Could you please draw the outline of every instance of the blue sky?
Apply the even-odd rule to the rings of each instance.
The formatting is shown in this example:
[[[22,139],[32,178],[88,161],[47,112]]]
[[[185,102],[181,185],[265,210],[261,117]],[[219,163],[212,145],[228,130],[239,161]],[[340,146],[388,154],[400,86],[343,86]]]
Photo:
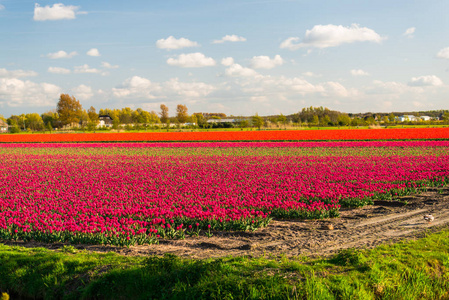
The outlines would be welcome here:
[[[177,104],[186,104],[190,112],[223,112],[229,115],[251,115],[292,114],[307,106],[322,106],[346,112],[376,112],[449,109],[449,1],[273,1],[267,0],[239,1],[121,1],[109,0],[56,2],[52,1],[0,0],[0,114],[5,115],[46,111],[55,108],[60,94],[67,93],[79,99],[84,108],[117,108],[128,107],[159,111],[160,104],[165,103],[173,116]]]

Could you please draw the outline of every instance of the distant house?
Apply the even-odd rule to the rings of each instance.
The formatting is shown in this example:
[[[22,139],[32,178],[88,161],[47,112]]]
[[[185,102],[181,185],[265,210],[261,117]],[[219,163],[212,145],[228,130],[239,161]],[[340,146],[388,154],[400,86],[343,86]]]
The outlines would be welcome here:
[[[9,126],[6,122],[1,119],[0,120],[0,133],[5,133],[9,131]]]
[[[413,115],[405,115],[397,117],[397,119],[399,122],[414,121],[419,121],[420,119],[420,118]]]
[[[108,128],[112,127],[113,123],[113,119],[108,115],[99,115],[99,125],[98,123],[97,127],[106,127]]]
[[[421,116],[420,118],[424,121],[429,121],[433,119],[429,116]]]
[[[218,123],[216,124],[221,123],[236,123],[235,120],[236,119],[210,119],[206,121],[208,122],[206,123]]]

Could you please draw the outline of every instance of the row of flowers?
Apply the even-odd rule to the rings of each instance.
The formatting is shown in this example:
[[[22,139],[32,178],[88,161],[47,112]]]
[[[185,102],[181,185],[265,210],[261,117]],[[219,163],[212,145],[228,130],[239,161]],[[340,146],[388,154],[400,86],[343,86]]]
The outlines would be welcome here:
[[[364,156],[356,155],[362,148],[346,147],[353,155],[341,156],[337,155],[311,156],[290,155],[280,156],[272,155],[250,156],[210,155],[159,156],[139,155],[95,155],[95,145],[79,145],[81,152],[76,155],[63,153],[77,146],[41,145],[34,147],[43,151],[39,154],[30,154],[29,149],[20,145],[0,147],[0,176],[3,183],[0,187],[0,239],[31,239],[48,242],[92,243],[126,245],[157,242],[162,238],[183,238],[187,235],[211,234],[215,231],[241,231],[254,230],[266,226],[272,218],[322,218],[337,217],[340,205],[361,206],[372,203],[374,199],[394,199],[403,195],[419,192],[429,185],[444,186],[449,182],[449,159],[446,142],[418,142],[424,143],[381,148],[412,151],[416,155],[402,155]],[[120,146],[121,151],[133,153],[143,145],[129,145],[125,148]],[[342,148],[328,147],[327,152],[340,151]],[[52,149],[60,152],[51,154],[44,152]],[[254,147],[254,151],[263,151],[263,147]],[[181,148],[188,152],[195,148]],[[280,151],[286,148],[274,147]]]
[[[274,131],[244,131],[202,132],[162,132],[140,133],[102,133],[70,134],[46,134],[0,135],[0,142],[105,142],[124,141],[128,142],[143,141],[222,141],[288,141],[311,140],[408,140],[441,139],[449,139],[449,128],[397,128],[395,129],[353,129],[331,130],[306,130]]]
[[[18,143],[0,144],[0,153],[32,154],[71,155],[118,155],[133,156],[137,155],[152,156],[242,156],[371,156],[400,155],[404,156],[429,155],[448,155],[449,141],[323,141],[321,142],[214,142],[206,143],[202,142],[168,143],[49,143]]]

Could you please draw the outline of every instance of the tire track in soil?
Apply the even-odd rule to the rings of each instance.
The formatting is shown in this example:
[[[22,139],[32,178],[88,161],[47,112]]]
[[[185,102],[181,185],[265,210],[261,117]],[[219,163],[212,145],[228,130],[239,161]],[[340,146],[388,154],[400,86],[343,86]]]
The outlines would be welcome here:
[[[320,220],[273,220],[267,227],[254,232],[213,232],[211,239],[204,236],[196,237],[188,237],[184,240],[161,240],[159,245],[152,245],[132,246],[128,248],[112,246],[84,245],[73,245],[77,248],[100,252],[112,251],[125,255],[162,255],[166,253],[171,253],[182,257],[199,258],[215,258],[229,256],[258,256],[270,254],[276,255],[283,254],[290,256],[304,255],[309,256],[327,256],[347,248],[372,248],[381,244],[397,242],[401,240],[419,237],[429,232],[433,232],[449,226],[449,187],[442,189],[431,188],[419,195],[404,197],[400,200],[407,201],[408,205],[403,205],[396,201],[378,201],[375,205],[354,209],[342,209],[340,218]],[[5,244],[33,247],[46,247],[52,249],[61,249],[62,244],[47,244],[32,242],[6,242]],[[435,220],[431,223],[425,222],[422,216],[429,213],[435,216]],[[329,230],[329,225],[333,226],[333,230]]]

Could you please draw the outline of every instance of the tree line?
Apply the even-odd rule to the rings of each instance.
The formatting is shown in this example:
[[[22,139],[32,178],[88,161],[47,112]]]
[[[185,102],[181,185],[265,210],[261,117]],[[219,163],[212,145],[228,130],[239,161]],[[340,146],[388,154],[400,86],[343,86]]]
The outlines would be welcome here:
[[[237,127],[242,128],[254,127],[259,129],[263,127],[270,128],[280,128],[290,126],[367,126],[383,124],[388,125],[399,123],[397,117],[402,113],[379,113],[349,114],[322,107],[307,107],[295,114],[284,116],[283,114],[263,117],[256,114],[252,116],[228,117],[223,113],[208,113],[200,112],[189,115],[187,106],[179,103],[176,108],[175,116],[169,116],[169,108],[164,104],[160,104],[160,112],[146,111],[140,108],[134,110],[128,107],[117,109],[101,109],[97,112],[93,106],[85,110],[76,98],[67,94],[61,94],[56,108],[40,115],[36,113],[13,115],[6,119],[0,115],[0,119],[7,122],[10,133],[16,133],[22,131],[48,131],[74,128],[91,131],[113,129],[119,130],[124,127],[128,130],[167,128],[173,127],[178,128],[184,127],[197,128],[226,128]],[[412,113],[407,114],[418,116],[423,114],[440,120],[445,123],[449,122],[449,111],[445,110]],[[100,117],[107,116],[112,120],[108,127],[98,128]],[[419,122],[406,122],[414,125]]]
[[[91,131],[105,129],[109,128],[98,128],[100,117],[108,116],[112,121],[110,128],[118,130],[123,127],[127,129],[136,129],[138,130],[158,126],[162,127],[179,126],[187,124],[200,127],[207,128],[207,120],[211,118],[223,118],[227,116],[222,113],[195,113],[189,116],[187,106],[182,104],[177,105],[175,116],[169,116],[169,108],[164,104],[160,104],[160,112],[150,111],[146,111],[141,108],[134,110],[128,107],[117,109],[102,108],[97,112],[93,106],[86,110],[82,106],[80,102],[74,97],[67,94],[61,94],[55,109],[46,112],[40,115],[37,113],[32,113],[17,115],[12,115],[6,119],[0,115],[0,119],[4,120],[9,126],[9,132],[14,133],[22,131],[51,131],[57,129],[67,129],[74,128]]]

